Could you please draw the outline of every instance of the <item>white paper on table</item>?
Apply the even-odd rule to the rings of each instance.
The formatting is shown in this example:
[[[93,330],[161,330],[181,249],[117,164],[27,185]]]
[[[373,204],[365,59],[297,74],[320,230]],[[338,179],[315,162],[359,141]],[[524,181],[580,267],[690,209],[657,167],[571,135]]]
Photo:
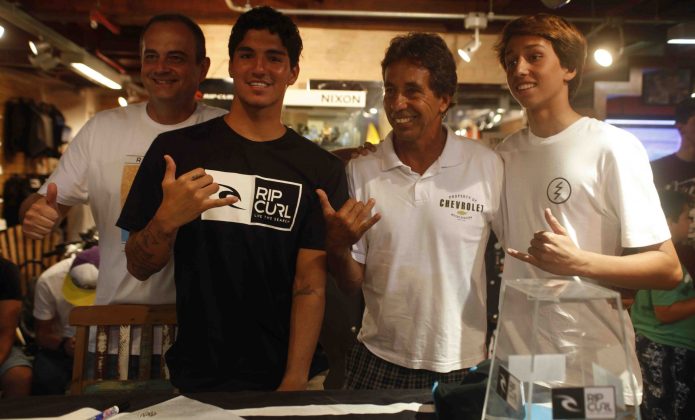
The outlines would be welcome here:
[[[227,420],[232,419],[237,420],[242,418],[224,409],[183,396],[177,397],[155,405],[136,411],[115,417],[119,420],[124,419],[180,419],[203,418],[207,420]]]
[[[545,381],[564,381],[566,376],[566,358],[564,354],[538,354],[533,356],[529,355],[509,355],[509,371],[520,380],[524,382]]]

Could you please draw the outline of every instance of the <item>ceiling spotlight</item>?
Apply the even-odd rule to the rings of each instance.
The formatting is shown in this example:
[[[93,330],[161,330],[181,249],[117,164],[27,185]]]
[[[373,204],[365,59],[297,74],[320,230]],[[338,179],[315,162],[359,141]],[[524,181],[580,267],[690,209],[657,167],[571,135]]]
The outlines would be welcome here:
[[[5,30],[4,26],[0,25],[0,37],[1,39],[4,34]]]
[[[622,55],[623,51],[624,41],[622,25],[611,22],[607,22],[594,29],[586,38],[593,37],[597,38],[591,42],[594,46],[593,51],[593,57],[595,62],[600,66],[605,67],[609,67]]]
[[[459,55],[466,63],[470,62],[474,53],[480,48],[481,44],[479,36],[479,30],[487,28],[487,17],[481,13],[469,13],[464,20],[465,28],[474,30],[473,38],[462,47],[457,49]]]
[[[29,48],[33,55],[37,56],[45,54],[53,54],[53,47],[49,43],[42,41],[36,43],[32,41],[28,41]]]
[[[541,0],[542,3],[547,7],[552,9],[556,9],[564,6],[568,4],[572,0]]]
[[[606,48],[597,48],[593,54],[594,59],[596,63],[603,67],[610,67],[613,63],[614,59],[613,58],[613,54],[611,50]]]
[[[50,71],[60,64],[60,60],[54,53],[53,47],[48,43],[43,41],[36,43],[29,41],[29,46],[31,53],[27,56],[32,65],[45,71]]]
[[[474,53],[478,50],[481,45],[479,38],[479,30],[475,28],[474,37],[461,48],[458,49],[458,53],[461,58],[466,62],[470,62]]]
[[[128,102],[126,98],[121,96],[119,97],[118,98],[118,104],[122,107],[126,107],[128,104]]]

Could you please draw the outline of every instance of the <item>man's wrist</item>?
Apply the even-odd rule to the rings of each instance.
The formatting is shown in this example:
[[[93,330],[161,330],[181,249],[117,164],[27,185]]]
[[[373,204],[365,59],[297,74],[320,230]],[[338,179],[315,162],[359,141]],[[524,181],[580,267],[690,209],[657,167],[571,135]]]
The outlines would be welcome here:
[[[151,229],[152,233],[158,236],[162,235],[168,237],[176,234],[178,227],[174,225],[170,222],[170,218],[162,214],[158,211],[154,216],[149,224],[149,228]]]
[[[63,337],[60,342],[58,350],[62,352],[63,354],[68,355],[68,353],[65,346],[71,339],[70,337]]]

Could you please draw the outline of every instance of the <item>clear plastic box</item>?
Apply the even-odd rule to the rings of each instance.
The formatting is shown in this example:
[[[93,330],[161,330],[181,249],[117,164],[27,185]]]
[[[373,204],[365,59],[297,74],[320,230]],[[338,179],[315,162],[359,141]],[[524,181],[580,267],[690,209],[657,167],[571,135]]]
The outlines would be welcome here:
[[[640,366],[632,366],[632,346],[628,346],[625,326],[627,314],[623,311],[619,293],[581,280],[534,279],[506,280],[501,290],[500,312],[489,379],[487,387],[483,419],[613,418],[624,419],[639,419],[639,408],[634,405],[637,392],[637,380],[633,373]]]

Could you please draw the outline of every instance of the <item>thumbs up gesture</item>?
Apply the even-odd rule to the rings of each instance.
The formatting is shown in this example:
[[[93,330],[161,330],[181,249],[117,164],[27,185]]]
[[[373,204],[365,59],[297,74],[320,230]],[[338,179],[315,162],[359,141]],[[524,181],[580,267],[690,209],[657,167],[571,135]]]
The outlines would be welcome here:
[[[213,182],[212,176],[206,174],[204,168],[197,168],[183,174],[176,178],[176,164],[171,156],[165,155],[166,168],[162,182],[163,200],[154,217],[166,232],[170,232],[195,219],[205,211],[212,208],[230,205],[238,201],[237,197],[231,196],[215,199],[209,197],[219,190],[219,185]]]
[[[49,183],[47,187],[47,193],[45,197],[41,197],[36,200],[26,212],[24,216],[22,229],[25,235],[33,239],[41,239],[49,233],[60,220],[61,214],[57,200],[57,193],[58,191],[56,183]]]

